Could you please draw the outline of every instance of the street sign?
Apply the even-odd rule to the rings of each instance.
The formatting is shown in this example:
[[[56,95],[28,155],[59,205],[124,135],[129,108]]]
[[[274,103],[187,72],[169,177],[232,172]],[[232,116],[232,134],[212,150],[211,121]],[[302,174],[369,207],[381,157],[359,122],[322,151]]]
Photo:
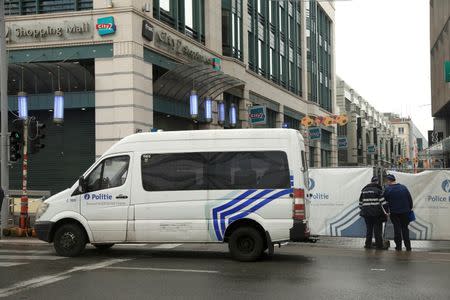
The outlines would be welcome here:
[[[311,127],[309,128],[308,129],[309,135],[309,139],[312,140],[320,140],[321,136],[321,129],[318,127]]]
[[[265,125],[267,120],[267,116],[266,107],[264,106],[253,106],[249,108],[249,113],[250,123],[253,125]]]
[[[372,144],[371,144],[367,146],[367,153],[370,154],[375,154],[376,152],[376,146]]]
[[[338,149],[340,150],[344,150],[348,148],[348,141],[346,136],[341,136],[343,137],[338,137]]]

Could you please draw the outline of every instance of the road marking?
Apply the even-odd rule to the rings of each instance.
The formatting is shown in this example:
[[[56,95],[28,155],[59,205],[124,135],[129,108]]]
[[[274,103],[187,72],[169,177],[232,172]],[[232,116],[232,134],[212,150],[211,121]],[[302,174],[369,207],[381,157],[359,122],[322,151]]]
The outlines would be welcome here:
[[[135,267],[107,267],[106,269],[128,270],[148,271],[154,271],[173,272],[181,272],[200,273],[211,273],[213,274],[220,273],[219,271],[209,270],[205,270],[185,269],[175,269],[157,268],[153,268]]]
[[[7,288],[0,289],[0,298],[7,297],[20,292],[26,290],[47,285],[53,283],[70,278],[69,274],[80,271],[89,271],[107,267],[117,263],[119,263],[131,260],[132,259],[111,259],[106,261],[94,264],[75,267],[67,271],[59,273],[53,275],[41,276],[17,283]]]
[[[8,267],[21,265],[26,264],[28,263],[18,262],[0,262],[0,267]]]
[[[53,256],[49,255],[0,255],[0,260],[6,260],[4,259],[13,260],[56,260],[65,259],[66,257]]]
[[[24,254],[28,253],[37,254],[49,254],[53,253],[52,251],[44,250],[24,250],[6,249],[0,249],[0,253],[12,253],[17,254],[19,253]]]
[[[182,245],[183,244],[163,244],[159,245],[151,248],[154,249],[172,249]]]
[[[378,269],[372,268],[371,271],[382,271],[383,272],[387,270],[385,269]]]

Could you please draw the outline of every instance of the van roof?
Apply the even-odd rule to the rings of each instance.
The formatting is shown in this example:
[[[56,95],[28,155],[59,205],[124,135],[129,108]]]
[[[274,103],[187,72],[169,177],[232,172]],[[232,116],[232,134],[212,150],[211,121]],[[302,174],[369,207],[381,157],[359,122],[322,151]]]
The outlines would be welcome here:
[[[282,138],[299,138],[303,141],[303,138],[299,131],[294,129],[275,128],[263,129],[256,129],[223,129],[201,130],[176,131],[158,132],[150,132],[133,134],[123,138],[110,148],[105,154],[113,152],[113,149],[123,144],[151,141],[190,140],[219,139],[259,139]]]

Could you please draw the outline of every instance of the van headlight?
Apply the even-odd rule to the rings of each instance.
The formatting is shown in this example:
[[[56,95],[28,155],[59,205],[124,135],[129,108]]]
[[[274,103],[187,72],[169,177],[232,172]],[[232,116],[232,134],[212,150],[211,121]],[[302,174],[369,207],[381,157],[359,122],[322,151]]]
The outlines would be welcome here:
[[[47,210],[49,206],[49,204],[45,202],[42,202],[38,208],[36,214],[36,220],[38,220]]]

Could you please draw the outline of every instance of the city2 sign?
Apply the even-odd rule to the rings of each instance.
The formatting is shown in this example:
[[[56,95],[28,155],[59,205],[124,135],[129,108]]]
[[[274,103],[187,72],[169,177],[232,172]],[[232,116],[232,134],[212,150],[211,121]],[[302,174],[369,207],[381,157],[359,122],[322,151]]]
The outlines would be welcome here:
[[[265,125],[267,120],[267,114],[266,107],[264,106],[254,106],[249,108],[249,113],[250,123],[253,125]]]
[[[309,140],[320,140],[321,138],[321,128],[319,127],[309,127],[308,130],[309,136]]]
[[[367,153],[371,155],[376,153],[376,146],[372,144],[371,144],[367,146]]]

